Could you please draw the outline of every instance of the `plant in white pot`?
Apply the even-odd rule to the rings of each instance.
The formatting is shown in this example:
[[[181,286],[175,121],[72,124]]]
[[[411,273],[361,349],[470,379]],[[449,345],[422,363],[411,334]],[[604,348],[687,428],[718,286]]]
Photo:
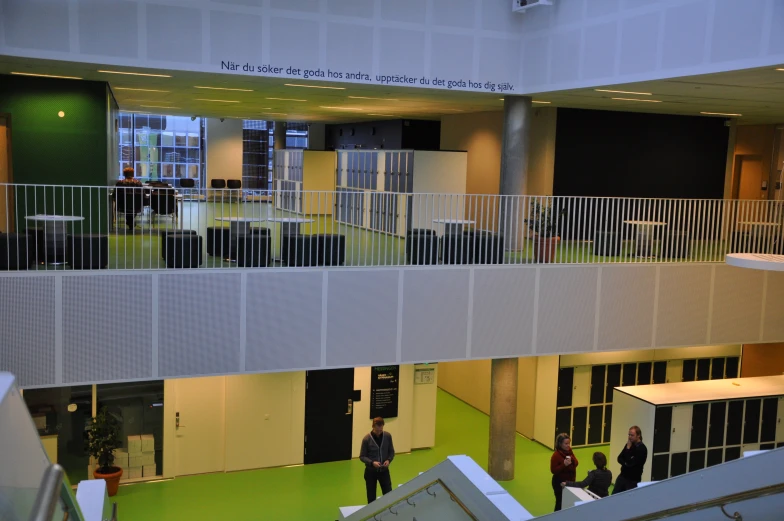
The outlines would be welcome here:
[[[537,199],[531,202],[529,214],[529,218],[525,220],[530,230],[534,232],[534,257],[536,262],[549,263],[555,259],[555,252],[560,239],[558,235],[559,219],[565,216],[566,212],[565,208],[558,210],[554,209],[551,200],[543,200]]]
[[[114,451],[121,446],[119,435],[119,421],[108,412],[107,408],[103,407],[93,419],[89,429],[86,442],[88,452],[99,463],[93,473],[95,479],[102,479],[106,480],[108,496],[113,496],[117,493],[121,477],[123,472],[122,468],[114,466]]]

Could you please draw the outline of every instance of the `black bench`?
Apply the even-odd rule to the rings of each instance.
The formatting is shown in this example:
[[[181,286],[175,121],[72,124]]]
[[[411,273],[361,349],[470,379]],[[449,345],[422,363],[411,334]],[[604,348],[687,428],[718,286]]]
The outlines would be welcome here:
[[[70,266],[74,269],[104,269],[108,267],[108,254],[109,250],[108,235],[96,234],[73,234],[68,236],[67,249],[68,254],[67,256]]]
[[[26,234],[10,234],[0,233],[0,270],[27,270],[34,259],[28,247],[30,237]]]
[[[173,233],[167,235],[165,239],[165,247],[163,251],[166,263],[169,268],[194,268],[199,267],[202,263],[202,237],[196,234],[182,233]]]

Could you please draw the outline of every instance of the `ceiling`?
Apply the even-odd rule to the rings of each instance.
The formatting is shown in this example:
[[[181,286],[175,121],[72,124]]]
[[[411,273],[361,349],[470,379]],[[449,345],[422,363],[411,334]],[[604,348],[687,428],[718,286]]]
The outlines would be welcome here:
[[[122,110],[175,115],[297,121],[339,122],[401,118],[420,119],[440,119],[442,115],[502,110],[503,95],[495,93],[456,91],[299,80],[244,75],[126,68],[113,66],[0,56],[0,74],[15,72],[69,76],[90,80],[108,81]],[[784,123],[784,72],[767,67],[707,75],[608,86],[607,89],[630,93],[600,92],[592,88],[533,94],[534,100],[544,106],[692,115],[708,112],[742,114],[736,118],[739,124]],[[168,75],[172,77],[137,76],[103,73],[98,70],[108,70]],[[288,84],[327,87],[332,89],[286,86]]]

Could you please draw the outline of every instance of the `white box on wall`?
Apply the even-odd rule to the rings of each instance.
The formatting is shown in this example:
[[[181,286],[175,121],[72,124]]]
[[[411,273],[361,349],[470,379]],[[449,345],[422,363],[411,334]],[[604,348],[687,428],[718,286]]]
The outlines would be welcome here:
[[[154,452],[148,453],[144,452],[141,457],[143,466],[151,465],[155,465],[155,454]]]
[[[152,434],[145,434],[140,436],[141,440],[141,452],[154,452],[155,448],[154,447],[154,438]]]
[[[139,454],[140,455],[129,455],[129,461],[128,466],[131,467],[129,468],[140,467],[144,465],[143,461],[144,461],[143,455]]]
[[[136,467],[132,467],[128,468],[128,479],[132,479],[139,478],[143,477],[142,472],[143,474],[143,467],[141,466],[134,466]]]
[[[129,455],[137,454],[142,452],[142,445],[141,436],[137,435],[128,436],[128,447],[127,451]]]
[[[114,465],[120,467],[125,468],[129,466],[129,455],[125,452],[121,452],[115,451],[114,457],[115,457],[114,461]]]
[[[153,464],[151,465],[145,465],[144,464],[142,474],[143,472],[143,477],[153,477],[157,476],[157,466]]]

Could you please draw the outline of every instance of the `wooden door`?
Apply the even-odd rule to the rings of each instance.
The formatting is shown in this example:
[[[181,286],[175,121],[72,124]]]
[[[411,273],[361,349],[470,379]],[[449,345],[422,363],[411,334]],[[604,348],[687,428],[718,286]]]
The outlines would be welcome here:
[[[223,472],[225,467],[225,377],[207,377],[203,378],[188,378],[175,380],[175,418],[168,420],[175,422],[175,476]]]
[[[762,190],[763,172],[761,159],[755,157],[741,158],[738,192],[737,198],[743,200],[758,200],[766,198]]]

